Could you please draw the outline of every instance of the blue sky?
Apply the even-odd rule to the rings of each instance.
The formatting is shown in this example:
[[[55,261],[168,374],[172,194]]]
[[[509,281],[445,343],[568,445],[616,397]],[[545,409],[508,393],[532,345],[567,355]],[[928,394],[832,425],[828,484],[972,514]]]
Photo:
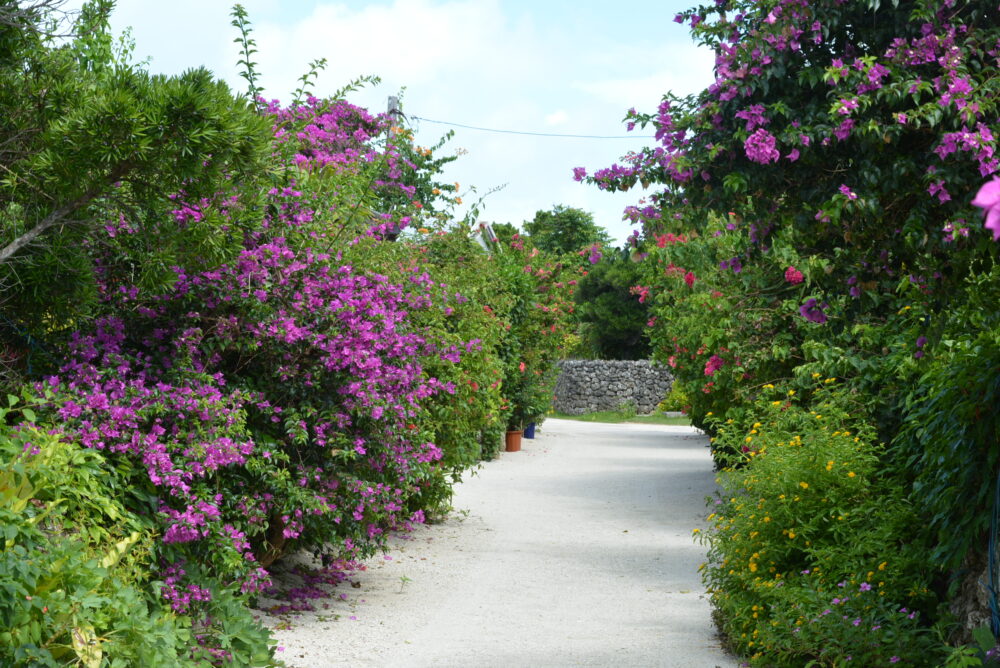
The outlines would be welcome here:
[[[629,106],[652,111],[666,89],[685,95],[711,83],[712,54],[691,44],[686,27],[673,23],[673,15],[689,3],[669,0],[614,3],[603,0],[413,0],[349,1],[245,0],[259,48],[256,58],[266,97],[287,100],[311,60],[326,57],[329,64],[314,87],[317,95],[333,91],[360,74],[380,75],[382,84],[354,95],[350,100],[376,111],[385,109],[387,97],[404,89],[403,106],[408,115],[492,128],[570,134],[625,135],[621,120]],[[463,190],[474,185],[480,194],[506,183],[505,188],[485,199],[482,220],[518,223],[557,203],[584,208],[620,242],[631,232],[621,220],[622,209],[642,195],[634,192],[614,195],[572,181],[572,167],[583,166],[592,171],[645,144],[644,140],[594,140],[517,136],[458,129],[447,150],[462,150],[462,157],[451,165],[445,178],[460,182]],[[137,59],[150,58],[150,71],[170,74],[203,65],[241,91],[245,84],[238,76],[235,28],[230,27],[230,3],[220,0],[121,0],[111,22],[116,31],[132,27]],[[420,122],[417,143],[432,145],[447,127]]]

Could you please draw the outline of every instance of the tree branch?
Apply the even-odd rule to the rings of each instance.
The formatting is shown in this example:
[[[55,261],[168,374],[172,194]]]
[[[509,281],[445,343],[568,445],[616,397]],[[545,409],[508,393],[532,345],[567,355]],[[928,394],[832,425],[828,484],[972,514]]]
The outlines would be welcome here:
[[[74,200],[54,210],[31,229],[15,239],[0,250],[0,265],[9,261],[11,257],[50,228],[64,221],[68,216],[87,204],[99,195],[104,189],[96,184]],[[118,181],[128,170],[128,165],[119,165],[106,179],[108,184]]]

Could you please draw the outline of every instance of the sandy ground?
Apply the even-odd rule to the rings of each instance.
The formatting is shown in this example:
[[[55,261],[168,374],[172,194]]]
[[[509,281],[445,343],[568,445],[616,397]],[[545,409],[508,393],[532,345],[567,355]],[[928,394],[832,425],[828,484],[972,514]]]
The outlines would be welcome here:
[[[342,584],[326,610],[293,618],[290,628],[271,618],[283,651],[278,655],[295,668],[354,667],[393,667],[650,666],[708,668],[737,666],[737,661],[720,649],[697,572],[705,550],[692,540],[692,528],[703,524],[705,496],[714,488],[707,438],[690,427],[597,424],[548,419],[534,440],[525,440],[522,453],[505,453],[456,487],[452,517],[443,523],[421,527],[407,539],[394,539],[389,555],[371,560],[367,570],[352,577],[358,588]]]

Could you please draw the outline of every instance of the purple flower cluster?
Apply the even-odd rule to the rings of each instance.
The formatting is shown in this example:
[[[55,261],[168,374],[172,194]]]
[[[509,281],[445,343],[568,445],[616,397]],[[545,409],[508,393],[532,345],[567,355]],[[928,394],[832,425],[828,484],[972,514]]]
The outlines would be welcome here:
[[[777,162],[780,157],[780,153],[776,147],[776,138],[766,130],[762,128],[758,128],[752,135],[745,140],[744,147],[747,158],[752,161],[762,164],[767,164],[771,162]]]

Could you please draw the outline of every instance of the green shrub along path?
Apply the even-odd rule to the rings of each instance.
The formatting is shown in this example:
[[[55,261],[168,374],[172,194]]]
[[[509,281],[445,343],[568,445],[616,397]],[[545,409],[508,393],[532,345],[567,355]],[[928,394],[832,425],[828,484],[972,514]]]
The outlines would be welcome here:
[[[601,424],[552,419],[517,453],[506,453],[455,487],[454,511],[445,522],[416,529],[406,540],[394,539],[387,555],[370,560],[367,570],[351,577],[356,587],[340,584],[328,607],[293,619],[290,628],[276,630],[282,658],[291,666],[315,668],[330,666],[683,666],[705,668],[738,664],[720,648],[698,573],[705,549],[692,540],[692,529],[704,521],[704,498],[715,488],[707,438],[691,427],[631,424]]]

